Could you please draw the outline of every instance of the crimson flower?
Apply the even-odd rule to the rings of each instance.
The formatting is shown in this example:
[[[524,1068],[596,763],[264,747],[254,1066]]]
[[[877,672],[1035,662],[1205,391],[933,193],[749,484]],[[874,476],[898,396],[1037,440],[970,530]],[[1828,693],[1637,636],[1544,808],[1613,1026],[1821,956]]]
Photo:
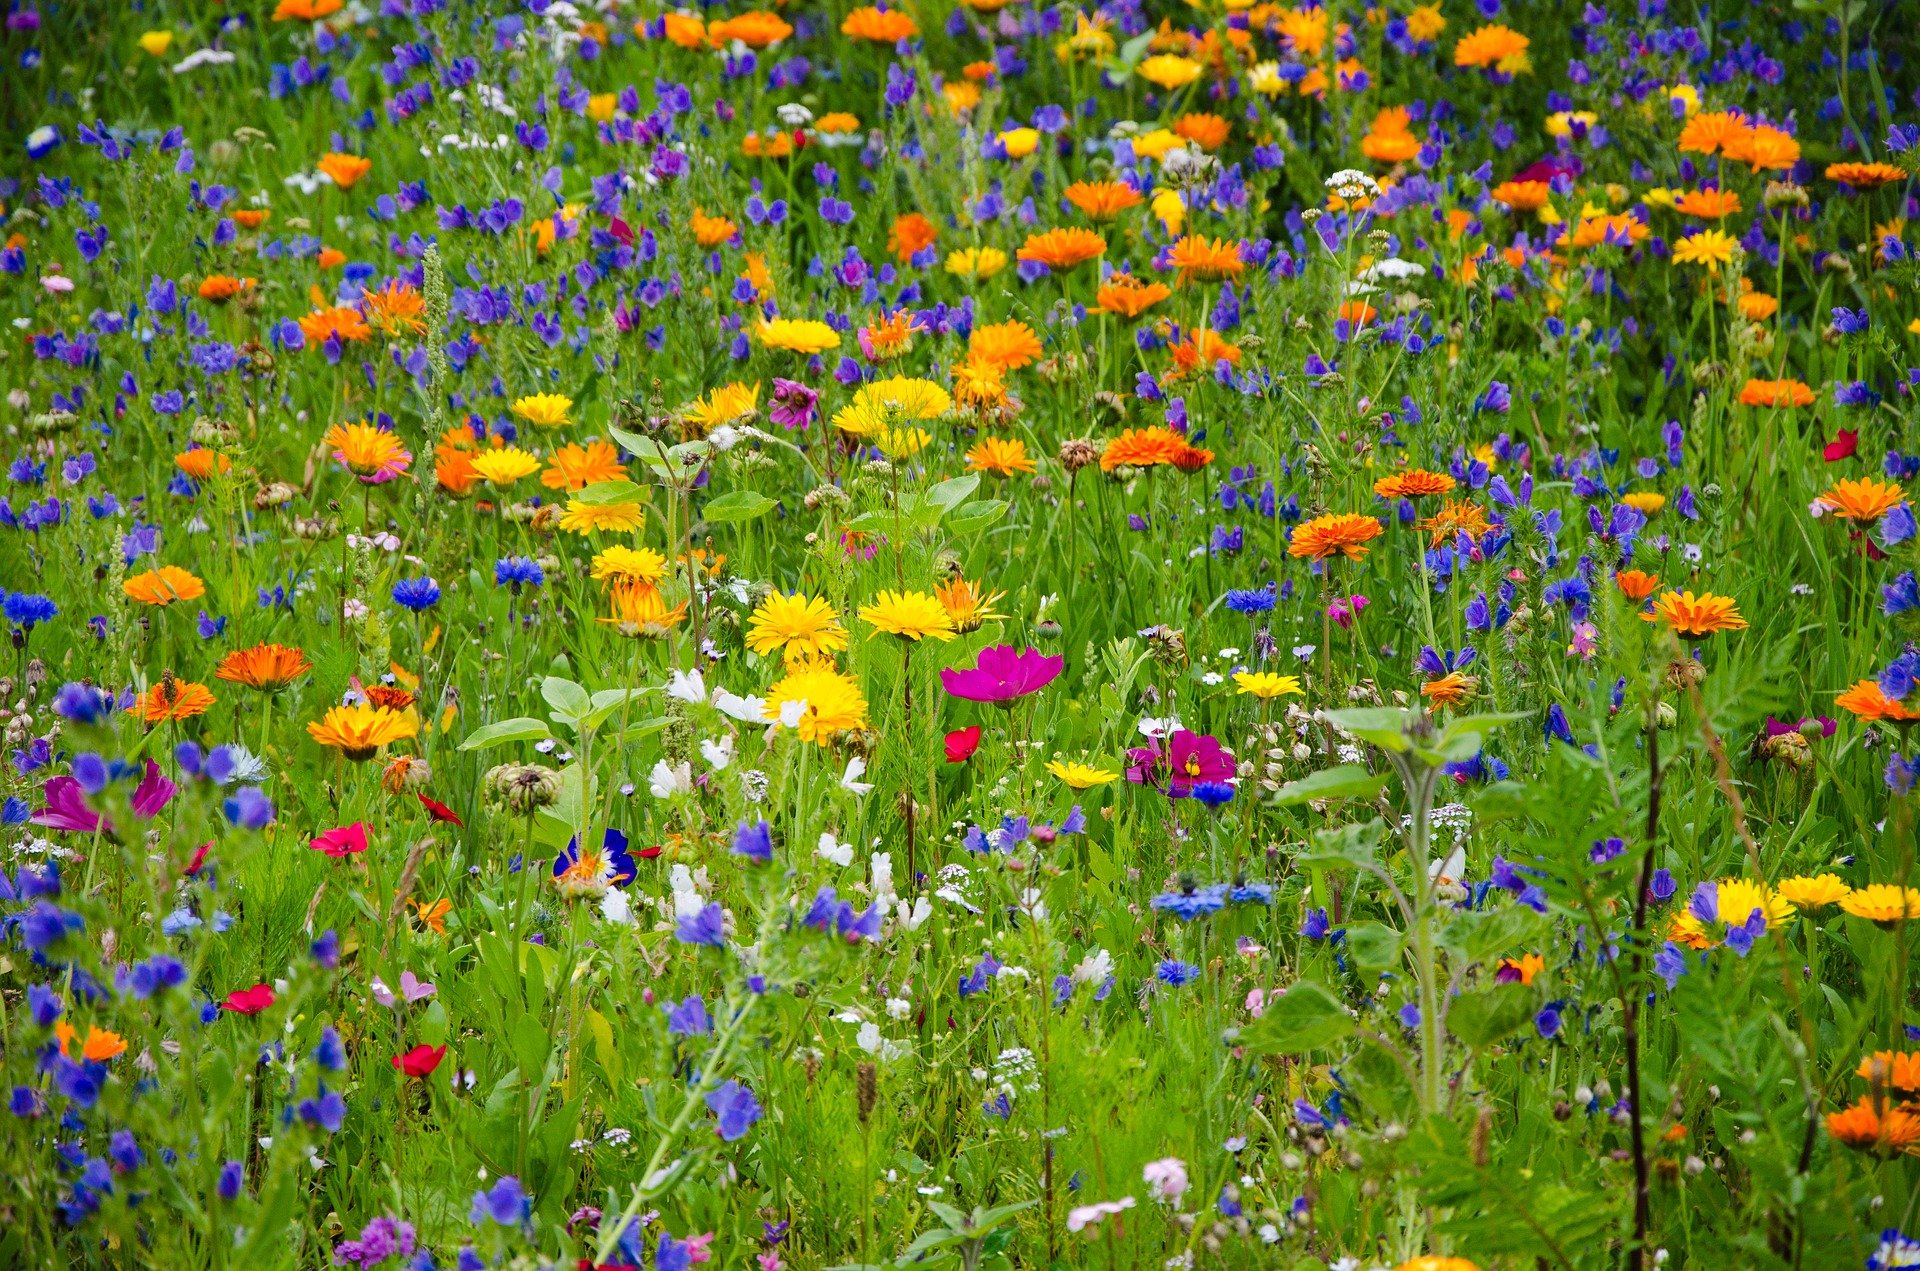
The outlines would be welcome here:
[[[272,987],[264,982],[252,987],[230,993],[222,1003],[222,1009],[243,1015],[255,1015],[270,1007],[276,999]]]
[[[950,695],[972,701],[1008,707],[1016,700],[1040,690],[1060,675],[1064,666],[1064,657],[1060,655],[1047,656],[1032,648],[1016,651],[1012,645],[995,645],[982,650],[975,668],[963,671],[944,669],[940,672],[943,685]]]
[[[949,763],[963,763],[970,759],[979,747],[982,730],[980,726],[975,725],[950,732],[944,737],[945,760]]]
[[[329,830],[310,840],[310,847],[336,859],[367,851],[369,844],[365,822],[356,822],[350,825]]]
[[[389,1062],[407,1077],[424,1077],[430,1075],[442,1061],[446,1053],[446,1046],[434,1047],[421,1044],[400,1055],[393,1056]]]
[[[1852,457],[1856,454],[1858,446],[1858,431],[1842,429],[1836,432],[1835,439],[1823,447],[1823,459],[1829,463],[1838,462]]]
[[[424,794],[418,794],[419,800],[433,821],[450,823],[464,829],[464,822],[450,807]]]

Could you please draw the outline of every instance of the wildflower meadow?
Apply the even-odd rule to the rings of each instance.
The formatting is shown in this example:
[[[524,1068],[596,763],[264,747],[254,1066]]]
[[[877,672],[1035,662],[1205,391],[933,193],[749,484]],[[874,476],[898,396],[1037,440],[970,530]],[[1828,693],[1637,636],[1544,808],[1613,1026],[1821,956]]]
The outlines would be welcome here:
[[[1920,1267],[1920,526],[1907,485],[1920,480],[1920,79],[1911,0],[1375,1],[713,0],[3,0],[0,98],[0,1267],[232,1269],[1491,1271]]]

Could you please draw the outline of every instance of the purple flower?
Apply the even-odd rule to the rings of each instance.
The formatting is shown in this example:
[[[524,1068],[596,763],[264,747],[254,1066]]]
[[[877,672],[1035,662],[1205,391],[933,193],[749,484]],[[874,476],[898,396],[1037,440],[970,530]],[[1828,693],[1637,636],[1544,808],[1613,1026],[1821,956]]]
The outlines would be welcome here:
[[[724,1141],[731,1142],[743,1137],[764,1111],[749,1089],[738,1081],[730,1079],[706,1095],[705,1101],[718,1120],[717,1134]]]
[[[1173,798],[1189,797],[1200,783],[1228,783],[1237,775],[1234,761],[1216,738],[1182,729],[1174,733],[1164,754],[1153,747],[1136,748],[1129,752],[1128,780],[1137,784],[1152,784],[1159,787],[1164,779],[1166,793]]]
[[[810,426],[816,416],[818,393],[803,383],[782,378],[775,378],[769,405],[769,419],[791,430],[803,430]]]
[[[664,1009],[667,1017],[669,1033],[678,1036],[699,1036],[711,1033],[712,1021],[703,1000],[697,993],[678,1003],[668,1003]]]
[[[682,918],[676,927],[676,939],[683,943],[719,948],[725,945],[724,924],[724,911],[719,903],[709,903],[696,913]]]
[[[500,1178],[491,1189],[474,1193],[469,1219],[471,1223],[478,1226],[490,1221],[501,1226],[514,1227],[526,1221],[531,1211],[530,1201],[517,1177],[510,1175]]]
[[[995,645],[981,651],[975,668],[963,671],[944,668],[940,673],[943,686],[950,695],[967,700],[1009,708],[1017,699],[1039,691],[1059,676],[1064,666],[1063,655],[1045,655],[1032,648],[1016,651],[1012,645]]]

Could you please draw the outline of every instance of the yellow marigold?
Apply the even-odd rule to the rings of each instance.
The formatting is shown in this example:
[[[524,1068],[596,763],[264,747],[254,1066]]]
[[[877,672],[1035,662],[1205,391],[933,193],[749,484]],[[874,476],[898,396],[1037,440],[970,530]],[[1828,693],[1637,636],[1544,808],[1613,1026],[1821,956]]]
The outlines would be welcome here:
[[[630,638],[662,639],[685,619],[688,605],[684,602],[670,608],[659,589],[645,582],[623,581],[614,584],[609,593],[610,615],[596,619],[598,623],[612,626],[619,633]]]
[[[895,421],[925,421],[938,418],[952,409],[952,398],[945,389],[929,380],[910,377],[893,377],[864,385],[847,405],[835,414],[832,422],[837,429],[858,436],[871,436],[882,431]]]
[[[571,423],[569,414],[574,404],[572,399],[561,394],[541,393],[519,398],[512,403],[510,409],[513,414],[541,428],[554,429]]]
[[[1446,22],[1438,4],[1418,5],[1408,13],[1406,21],[1407,33],[1418,43],[1432,43],[1445,28]]]
[[[1119,780],[1119,774],[1079,762],[1064,762],[1053,760],[1047,763],[1046,768],[1050,774],[1074,791],[1083,791]]]
[[[751,613],[745,643],[750,650],[762,656],[782,648],[787,661],[832,654],[848,648],[849,637],[832,606],[823,597],[809,597],[803,593],[785,595],[776,591],[768,595]]]
[[[1506,73],[1517,73],[1526,68],[1527,51],[1530,46],[1529,38],[1502,24],[1488,24],[1462,38],[1455,47],[1454,64],[1461,67],[1493,68]]]
[[[1169,54],[1158,54],[1141,61],[1135,72],[1143,79],[1167,91],[1172,91],[1192,83],[1203,74],[1204,69],[1201,64],[1188,58]]]
[[[416,736],[418,732],[418,719],[412,714],[399,712],[383,707],[356,704],[335,706],[328,709],[322,720],[309,723],[306,730],[320,745],[339,750],[344,758],[353,762],[363,762],[373,757],[380,748],[395,741]]]
[[[687,404],[681,411],[681,418],[703,435],[716,428],[750,417],[758,411],[757,403],[760,386],[757,380],[751,387],[739,381],[715,388],[710,393]]]
[[[1003,438],[987,437],[975,444],[965,454],[967,470],[1009,477],[1018,473],[1033,474],[1036,470],[1035,462],[1028,455],[1024,441],[1019,438]]]
[[[1005,378],[1006,371],[999,364],[970,358],[952,369],[952,392],[955,402],[961,406],[977,411],[984,412],[1006,408],[1009,404],[1009,396]]]
[[[1815,876],[1798,876],[1781,881],[1777,889],[1780,898],[1799,912],[1815,912],[1838,903],[1851,893],[1851,887],[1834,874],[1827,873]]]
[[[650,585],[658,583],[665,576],[666,558],[660,553],[648,547],[633,548],[623,545],[614,545],[595,555],[592,560],[591,577],[599,581],[612,581],[616,583],[642,583]]]
[[[1899,886],[1888,884],[1872,884],[1852,891],[1839,902],[1841,909],[1851,915],[1865,919],[1887,929],[1901,921],[1920,918],[1920,888]]]
[[[1324,560],[1335,555],[1342,555],[1350,559],[1358,559],[1369,552],[1365,545],[1383,532],[1380,522],[1373,517],[1357,514],[1327,514],[1302,523],[1293,530],[1289,545],[1289,556],[1299,559]]]
[[[540,461],[533,455],[516,447],[509,446],[489,449],[473,457],[471,462],[474,472],[481,478],[496,486],[509,486],[538,471],[541,466]]]
[[[205,594],[206,588],[201,579],[181,567],[166,565],[127,578],[122,585],[124,594],[136,602],[157,606],[165,606],[177,601],[187,601],[197,599]]]
[[[916,642],[929,638],[945,642],[955,637],[951,618],[936,597],[920,591],[893,591],[884,589],[877,593],[872,603],[861,607],[858,614],[861,620],[876,628],[876,633],[885,633]]]
[[[1836,517],[1860,523],[1869,523],[1877,521],[1904,502],[1906,497],[1901,485],[1891,482],[1881,482],[1870,477],[1855,479],[1839,479],[1832,488],[1818,497],[1815,502]]]
[[[1673,246],[1673,259],[1678,263],[1699,265],[1716,274],[1719,266],[1731,261],[1739,245],[1736,239],[1717,229],[1709,229],[1680,239]]]
[[[1739,614],[1733,599],[1706,592],[1696,595],[1690,590],[1684,592],[1669,590],[1654,601],[1651,610],[1639,615],[1644,621],[1665,623],[1678,634],[1690,638],[1704,638],[1720,632],[1747,629],[1748,623]]]
[[[868,705],[857,682],[823,662],[802,662],[769,689],[762,716],[768,722],[780,721],[784,709],[793,703],[803,704],[796,727],[800,740],[824,746],[832,744],[841,734],[866,728]]]
[[[1664,508],[1666,501],[1665,495],[1655,491],[1637,491],[1624,494],[1620,497],[1620,502],[1639,511],[1650,518]]]
[[[990,278],[1002,270],[1009,261],[1006,252],[994,247],[971,247],[956,250],[948,254],[943,265],[946,272],[958,277],[981,279]]]
[[[767,347],[786,350],[809,356],[839,347],[840,335],[830,326],[822,321],[782,318],[761,322],[757,333],[762,344]]]
[[[1008,158],[1017,160],[1029,156],[1036,150],[1041,135],[1038,130],[1030,127],[1016,127],[999,133],[997,139]]]
[[[594,503],[572,498],[560,519],[558,528],[584,536],[599,531],[615,533],[628,533],[639,529],[645,522],[645,506],[637,500],[608,503]]]
[[[1241,671],[1234,674],[1233,679],[1239,694],[1253,696],[1265,702],[1284,695],[1301,695],[1304,690],[1298,677],[1267,672],[1251,672]]]

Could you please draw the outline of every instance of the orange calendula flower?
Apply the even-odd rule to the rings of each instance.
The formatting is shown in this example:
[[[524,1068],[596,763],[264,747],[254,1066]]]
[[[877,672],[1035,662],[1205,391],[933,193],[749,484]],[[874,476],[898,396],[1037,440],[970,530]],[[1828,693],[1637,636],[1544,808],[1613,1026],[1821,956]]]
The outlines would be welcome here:
[[[1490,198],[1516,212],[1535,211],[1545,206],[1551,195],[1551,186],[1545,181],[1508,181],[1496,186],[1490,193]]]
[[[1724,151],[1730,142],[1736,142],[1750,130],[1750,125],[1740,112],[1730,110],[1698,113],[1689,118],[1678,139],[1677,147],[1681,152],[1709,155]]]
[[[622,582],[614,585],[609,592],[610,615],[596,619],[599,623],[614,627],[620,634],[632,637],[660,638],[668,634],[686,618],[687,602],[669,608],[662,593],[656,588],[643,582]]]
[[[297,323],[308,346],[321,346],[330,338],[337,338],[343,342],[361,342],[371,339],[372,330],[360,310],[352,306],[334,306],[319,309],[298,319]]]
[[[81,1058],[91,1062],[105,1063],[127,1051],[127,1044],[119,1034],[90,1025],[87,1036],[80,1050]],[[64,1056],[71,1058],[70,1044],[78,1037],[78,1032],[66,1019],[58,1019],[53,1026],[60,1053]]]
[[[1835,517],[1861,523],[1876,522],[1906,500],[1904,490],[1896,483],[1878,481],[1872,478],[1840,479],[1833,487],[1818,497],[1815,502]]]
[[[1138,429],[1128,429],[1108,442],[1100,461],[1101,471],[1110,473],[1122,466],[1141,468],[1170,464],[1187,444],[1179,434],[1162,425]]]
[[[1174,122],[1172,130],[1175,134],[1210,152],[1218,149],[1225,144],[1231,132],[1231,125],[1225,118],[1213,113],[1187,113]]]
[[[591,485],[622,480],[624,471],[618,450],[609,442],[596,439],[582,445],[571,443],[562,446],[550,456],[549,465],[541,475],[541,485],[551,489],[579,490]]]
[[[1879,1051],[1862,1060],[1856,1072],[1858,1076],[1883,1089],[1890,1089],[1906,1094],[1920,1093],[1920,1053]]]
[[[1905,180],[1907,174],[1901,169],[1891,164],[1880,162],[1838,162],[1829,165],[1824,171],[1827,179],[1862,190],[1869,190],[1892,183]]]
[[[1417,522],[1416,528],[1431,534],[1430,546],[1437,547],[1460,533],[1477,540],[1490,531],[1492,527],[1481,506],[1469,500],[1446,500],[1434,515]]]
[[[1018,260],[1036,262],[1057,270],[1070,270],[1087,261],[1103,255],[1107,246],[1106,241],[1100,234],[1078,227],[1052,229],[1031,235],[1017,253]]]
[[[1376,480],[1373,487],[1375,494],[1383,498],[1403,498],[1408,499],[1447,494],[1456,489],[1456,481],[1451,475],[1420,469],[1411,469]]]
[[[1689,590],[1684,592],[1669,590],[1655,600],[1651,610],[1640,615],[1642,620],[1664,622],[1678,634],[1691,638],[1704,638],[1720,632],[1745,629],[1749,624],[1739,615],[1734,599],[1704,592],[1697,595]]]
[[[1887,696],[1875,679],[1862,679],[1836,697],[1835,706],[1869,723],[1878,722],[1909,723],[1920,719],[1920,712],[1909,711],[1902,703]]]
[[[390,337],[406,334],[420,334],[425,332],[426,303],[423,294],[399,279],[391,279],[385,286],[377,290],[363,292],[358,305],[369,322]]]
[[[353,762],[363,762],[372,758],[380,748],[395,741],[417,736],[419,721],[412,715],[370,705],[336,706],[329,708],[322,720],[309,723],[306,730],[320,745],[339,750],[344,758]]]
[[[318,21],[339,11],[343,6],[345,0],[279,0],[272,16],[274,21]]]
[[[127,578],[122,585],[124,594],[136,602],[164,607],[176,601],[194,600],[204,595],[206,590],[203,581],[188,571],[168,564]]]
[[[1044,351],[1039,338],[1032,328],[1017,319],[976,328],[969,339],[968,360],[983,362],[1005,370],[1018,370],[1037,360]]]
[[[934,587],[934,592],[956,632],[964,634],[978,630],[986,621],[1004,618],[1004,614],[997,612],[993,607],[1005,596],[1004,592],[988,592],[974,583],[962,578],[956,578],[952,582]]]
[[[1422,695],[1428,698],[1434,707],[1448,707],[1457,705],[1468,700],[1479,685],[1477,678],[1455,671],[1441,677],[1423,682],[1419,690]]]
[[[790,37],[794,32],[794,27],[776,14],[762,11],[752,11],[710,23],[707,31],[708,41],[713,48],[720,48],[736,40],[752,48],[764,48]]]
[[[729,241],[738,233],[738,224],[727,218],[707,215],[696,206],[690,218],[689,226],[698,244],[704,248],[713,248]]]
[[[223,303],[256,286],[256,279],[216,274],[207,277],[200,283],[197,292],[200,298],[215,303]]]
[[[205,685],[176,679],[169,672],[154,684],[127,709],[127,713],[140,717],[145,723],[152,724],[187,719],[204,713],[218,700]]]
[[[1366,544],[1383,533],[1382,525],[1376,518],[1359,514],[1327,514],[1302,523],[1294,529],[1289,543],[1288,556],[1298,559],[1324,560],[1337,555],[1358,560],[1370,551]]]
[[[851,11],[841,24],[840,31],[850,37],[891,45],[918,35],[918,27],[912,17],[902,11],[875,6],[864,6]]]
[[[451,497],[463,498],[471,494],[481,477],[473,462],[471,453],[464,450],[443,447],[436,450],[435,476],[436,486]]]
[[[323,438],[323,444],[329,448],[334,459],[343,464],[358,477],[374,479],[368,483],[388,480],[406,471],[410,465],[412,457],[395,434],[362,422],[332,425]]]
[[[1674,202],[1675,209],[1683,214],[1697,218],[1717,220],[1739,213],[1742,209],[1742,201],[1738,193],[1714,188],[1705,188],[1697,191],[1688,191],[1677,198]]]
[[[1196,278],[1206,281],[1216,281],[1239,276],[1244,270],[1239,244],[1221,239],[1210,240],[1200,235],[1189,235],[1175,242],[1168,251],[1168,262],[1179,271],[1178,276],[1182,284]]]
[[[1830,1136],[1849,1147],[1888,1157],[1904,1153],[1912,1154],[1920,1143],[1920,1118],[1901,1108],[1876,1102],[1864,1097],[1851,1107],[1828,1114],[1826,1121]]]
[[[1648,226],[1630,213],[1582,217],[1577,223],[1568,241],[1571,248],[1576,249],[1596,247],[1601,245],[1627,247],[1644,240],[1651,235]]]
[[[889,231],[888,248],[902,264],[908,263],[914,255],[933,245],[937,238],[937,227],[929,218],[918,212],[909,212],[896,217]]]
[[[221,662],[215,672],[216,678],[266,692],[278,692],[309,671],[312,665],[301,649],[273,643],[263,643],[248,649],[231,651]]]
[[[924,329],[911,309],[901,308],[861,328],[858,334],[862,349],[874,361],[885,361],[908,353],[913,346],[913,336]]]
[[[1031,474],[1036,471],[1035,463],[1028,455],[1024,441],[1017,437],[1005,439],[988,437],[983,439],[965,453],[967,469],[1007,477],[1020,473]]]
[[[175,463],[179,470],[195,481],[204,481],[217,473],[224,474],[232,470],[232,460],[226,455],[210,449],[196,447],[174,456]]]
[[[1095,222],[1109,220],[1121,213],[1144,202],[1145,197],[1131,186],[1119,181],[1077,181],[1066,187],[1063,193],[1067,201]]]
[[[1901,922],[1920,918],[1920,888],[1898,886],[1890,884],[1870,884],[1848,893],[1839,903],[1843,911],[1887,929]]]
[[[1130,320],[1136,318],[1172,295],[1171,288],[1157,281],[1142,281],[1127,273],[1116,273],[1105,279],[1097,290],[1096,303],[1100,310]]]
[[[409,900],[409,905],[414,911],[414,916],[421,925],[439,935],[447,934],[445,919],[451,912],[453,906],[449,899],[441,898],[430,904]]]
[[[1765,321],[1778,311],[1779,304],[1777,298],[1769,294],[1758,292],[1748,292],[1741,295],[1738,301],[1738,307],[1743,317],[1755,322]]]
[[[372,161],[366,158],[338,152],[328,152],[316,165],[319,171],[327,176],[337,186],[343,189],[350,189],[371,170]]]
[[[232,211],[229,216],[241,227],[249,230],[256,229],[267,222],[271,215],[271,210],[263,208],[248,208]]]
[[[1242,357],[1242,350],[1210,329],[1200,329],[1189,335],[1187,339],[1171,347],[1173,367],[1167,378],[1177,380],[1197,371],[1210,372],[1222,361],[1238,367]]]
[[[1501,961],[1497,974],[1502,981],[1518,979],[1521,984],[1531,985],[1534,979],[1545,967],[1544,957],[1539,954],[1528,954],[1517,960],[1508,958]]]
[[[1757,125],[1734,136],[1721,150],[1726,158],[1746,162],[1754,172],[1790,169],[1801,159],[1801,148],[1797,139],[1783,130],[1767,125]]]
[[[1750,378],[1739,393],[1739,400],[1742,405],[1798,408],[1811,404],[1816,398],[1811,387],[1796,379],[1766,380]]]
[[[1658,576],[1641,571],[1628,569],[1616,572],[1614,580],[1622,595],[1635,604],[1643,602],[1659,588],[1660,582]]]
[[[1527,51],[1530,46],[1529,38],[1502,24],[1488,24],[1463,37],[1455,47],[1454,64],[1460,67],[1492,68],[1507,73],[1515,73],[1526,68]]]

